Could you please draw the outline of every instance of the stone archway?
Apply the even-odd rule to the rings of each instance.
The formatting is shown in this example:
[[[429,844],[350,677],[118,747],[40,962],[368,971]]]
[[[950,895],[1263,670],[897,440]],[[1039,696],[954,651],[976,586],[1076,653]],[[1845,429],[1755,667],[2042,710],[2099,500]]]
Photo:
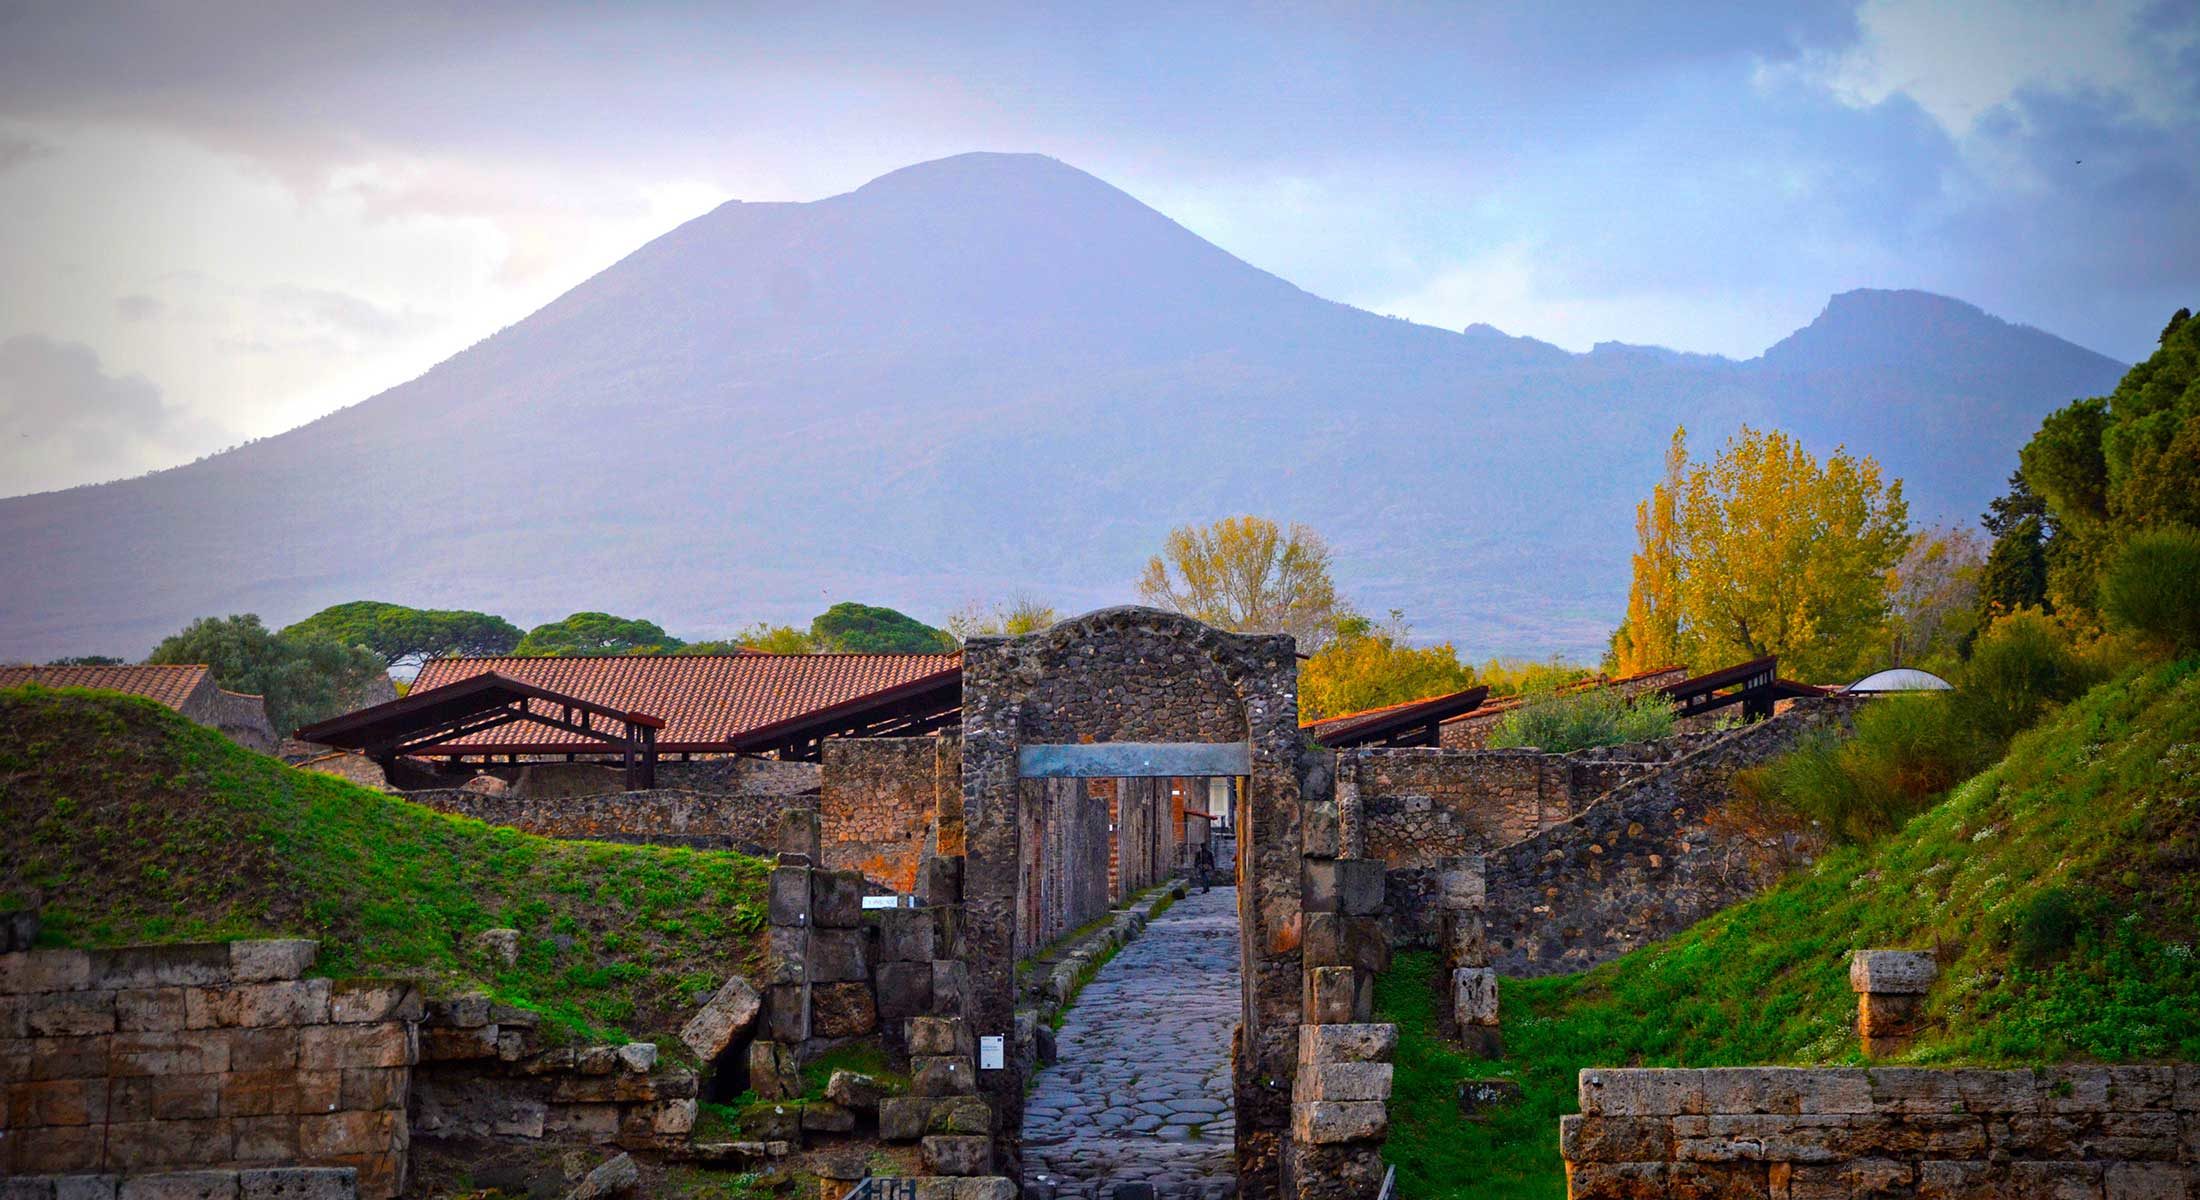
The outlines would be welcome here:
[[[1303,987],[1300,957],[1303,784],[1327,793],[1326,757],[1306,754],[1297,722],[1295,646],[1287,635],[1233,635],[1158,609],[1127,607],[1097,611],[1023,638],[973,638],[965,648],[961,812],[965,854],[963,889],[969,983],[963,1010],[974,1037],[999,1040],[1001,1067],[979,1071],[979,1087],[1000,1121],[1002,1155],[1013,1163],[1022,1126],[1023,1082],[1031,1070],[1014,1035],[1016,949],[1028,849],[1021,844],[1024,781],[1034,762],[1137,752],[1132,744],[1163,747],[1173,769],[1205,754],[1230,757],[1229,770],[1244,779],[1239,820],[1238,879],[1243,992],[1234,1077],[1239,1194],[1257,1200],[1278,1196],[1297,1063]]]

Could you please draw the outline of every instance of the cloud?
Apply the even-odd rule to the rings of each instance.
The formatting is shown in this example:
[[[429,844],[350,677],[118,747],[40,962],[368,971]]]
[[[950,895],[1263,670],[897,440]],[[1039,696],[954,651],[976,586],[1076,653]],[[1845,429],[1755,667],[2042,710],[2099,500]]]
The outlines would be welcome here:
[[[207,448],[221,431],[164,403],[159,388],[138,374],[109,374],[91,347],[35,335],[17,335],[0,342],[0,489],[11,495],[69,487],[131,471],[166,466]]]
[[[158,298],[141,293],[132,293],[118,298],[115,305],[117,314],[127,322],[140,322],[155,320],[166,312],[167,305]]]
[[[33,138],[0,134],[0,172],[4,172],[56,152],[56,147],[49,143]]]

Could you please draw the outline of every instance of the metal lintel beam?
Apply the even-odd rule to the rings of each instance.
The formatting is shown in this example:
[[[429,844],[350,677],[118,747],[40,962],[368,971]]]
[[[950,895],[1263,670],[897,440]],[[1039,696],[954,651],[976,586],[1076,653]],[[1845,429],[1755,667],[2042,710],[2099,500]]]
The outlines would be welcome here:
[[[1020,747],[1019,774],[1027,778],[1150,778],[1240,776],[1250,774],[1249,743],[1149,743],[1119,742],[1078,744],[1030,744]]]

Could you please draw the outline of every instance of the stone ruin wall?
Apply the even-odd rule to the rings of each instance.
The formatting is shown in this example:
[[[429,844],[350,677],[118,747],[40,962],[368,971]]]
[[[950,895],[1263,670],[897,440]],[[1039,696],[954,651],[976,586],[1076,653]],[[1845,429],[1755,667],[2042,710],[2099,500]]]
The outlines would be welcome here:
[[[945,736],[916,738],[835,739],[824,742],[817,810],[820,818],[821,866],[836,870],[857,870],[874,882],[904,895],[915,894],[925,862],[935,853],[935,825],[942,792],[960,789],[960,737]]]
[[[97,950],[33,950],[0,955],[0,1101],[0,1175],[121,1177],[189,1171],[240,1175],[234,1186],[333,1182],[283,1176],[280,1169],[306,1167],[348,1170],[360,1197],[393,1198],[403,1187],[409,1132],[405,1105],[418,1050],[419,994],[403,981],[304,979],[316,948],[311,941],[269,940]]]
[[[2200,1194],[2200,1065],[2109,1067],[2074,1066],[2014,1070],[1893,1068],[1587,1069],[1579,1077],[1579,1115],[1562,1118],[1561,1141],[1571,1200],[1618,1200],[1687,1195],[1752,1200],[1812,1200],[1867,1196],[1910,1196],[1962,1200],[2049,1196],[2071,1200],[2162,1200]]]
[[[809,808],[815,798],[796,795],[735,795],[662,789],[550,799],[461,788],[406,791],[401,797],[451,815],[468,817],[546,837],[715,849],[738,849],[758,854],[771,845],[781,814],[792,805]]]
[[[1812,731],[1849,724],[1858,700],[1830,697],[1796,704],[1783,715],[1719,736],[1706,748],[1610,791],[1568,820],[1486,853],[1487,929],[1492,965],[1503,976],[1520,977],[1579,971],[1671,934],[1761,890],[1782,873],[1812,858],[1819,840],[1805,827],[1744,829],[1727,814],[1734,774],[1783,753]]]
[[[1352,749],[1336,755],[1337,787],[1364,826],[1366,853],[1386,864],[1392,894],[1387,914],[1394,940],[1401,946],[1427,945],[1436,934],[1438,874],[1445,860],[1478,854],[1536,834],[1576,815],[1597,797],[1625,782],[1642,777],[1708,743],[1704,737],[1678,737],[1655,742],[1551,755],[1534,750]]]

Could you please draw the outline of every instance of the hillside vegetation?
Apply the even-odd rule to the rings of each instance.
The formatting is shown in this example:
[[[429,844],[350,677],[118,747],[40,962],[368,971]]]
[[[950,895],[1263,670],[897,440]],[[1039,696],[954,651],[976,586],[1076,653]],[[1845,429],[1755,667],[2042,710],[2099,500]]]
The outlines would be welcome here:
[[[530,1008],[576,1036],[660,1035],[671,1030],[730,973],[747,967],[761,943],[766,862],[739,854],[558,841],[447,815],[258,755],[151,702],[111,693],[33,688],[0,691],[0,828],[6,828],[9,854],[0,867],[0,907],[40,904],[48,944],[94,946],[252,936],[305,936],[320,939],[319,973],[418,975],[446,991],[479,986],[501,1000]],[[498,926],[522,934],[518,966],[497,969],[466,950],[471,935]]]
[[[1564,1196],[1556,1119],[1575,1110],[1576,1073],[1583,1067],[1859,1062],[1846,964],[1852,948],[1936,949],[1943,973],[1929,1000],[1930,1029],[1903,1061],[1986,1064],[2200,1060],[2200,697],[2200,661],[2131,671],[2096,688],[2014,742],[2007,756],[1885,839],[1841,848],[1770,892],[1586,974],[1503,983],[1504,1059],[1475,1062],[1450,1050],[1432,1031],[1436,964],[1428,953],[1403,955],[1378,988],[1382,1019],[1400,1022],[1399,1077],[1390,1150],[1405,1197]],[[1461,1120],[1453,1098],[1459,1079],[1495,1075],[1518,1079],[1524,1098],[1477,1124]]]

